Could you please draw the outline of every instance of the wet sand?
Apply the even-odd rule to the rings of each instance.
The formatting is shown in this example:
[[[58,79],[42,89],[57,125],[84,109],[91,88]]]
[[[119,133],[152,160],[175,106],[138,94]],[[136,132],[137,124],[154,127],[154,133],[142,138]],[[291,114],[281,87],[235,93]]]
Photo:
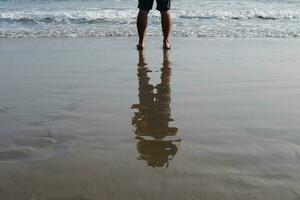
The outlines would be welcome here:
[[[300,56],[300,40],[237,40],[215,39],[209,40],[175,39],[172,51],[162,51],[158,38],[151,37],[144,51],[135,51],[134,39],[123,38],[103,39],[1,39],[0,56],[0,200],[78,200],[121,199],[141,200],[160,199],[197,200],[202,199],[285,200],[300,199],[300,111]]]

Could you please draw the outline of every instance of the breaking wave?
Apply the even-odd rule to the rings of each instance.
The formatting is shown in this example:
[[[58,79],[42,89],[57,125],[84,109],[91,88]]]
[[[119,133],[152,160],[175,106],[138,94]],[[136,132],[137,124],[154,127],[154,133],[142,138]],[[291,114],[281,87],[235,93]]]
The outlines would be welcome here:
[[[119,8],[115,9],[91,8],[25,8],[0,8],[0,38],[27,37],[100,37],[123,36],[137,36],[135,26],[137,13],[137,9]],[[234,38],[238,37],[259,38],[296,38],[300,37],[300,29],[299,25],[300,19],[300,9],[256,9],[252,8],[246,9],[230,9],[226,10],[218,9],[191,9],[173,10],[174,24],[174,37],[230,37]],[[160,35],[161,33],[159,24],[160,20],[158,12],[151,12],[150,17],[149,35]]]

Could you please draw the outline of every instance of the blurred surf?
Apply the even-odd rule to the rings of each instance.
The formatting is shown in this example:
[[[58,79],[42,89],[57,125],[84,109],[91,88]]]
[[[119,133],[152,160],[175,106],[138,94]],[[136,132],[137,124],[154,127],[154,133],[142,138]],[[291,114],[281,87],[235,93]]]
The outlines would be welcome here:
[[[4,38],[25,37],[98,37],[121,36],[137,36],[135,25],[136,17],[138,11],[136,7],[137,2],[134,0],[120,1],[122,0],[112,0],[68,1],[50,0],[52,1],[39,0],[35,1],[31,0],[21,1],[0,1],[0,37]],[[173,0],[174,31],[173,32],[174,36],[183,37],[220,37],[239,38],[243,37],[248,38],[296,38],[300,37],[300,1],[260,1],[248,0],[241,2],[237,0],[231,1],[224,0],[218,1],[198,1],[194,0],[186,1]],[[160,35],[159,12],[151,12],[149,23],[149,35]]]

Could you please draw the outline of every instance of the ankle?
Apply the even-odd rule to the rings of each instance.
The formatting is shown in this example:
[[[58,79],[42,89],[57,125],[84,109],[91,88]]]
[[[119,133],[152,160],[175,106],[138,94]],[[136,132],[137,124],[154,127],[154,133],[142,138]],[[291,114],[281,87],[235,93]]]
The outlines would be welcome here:
[[[164,39],[163,42],[165,44],[169,44],[170,42],[170,40],[168,39]]]

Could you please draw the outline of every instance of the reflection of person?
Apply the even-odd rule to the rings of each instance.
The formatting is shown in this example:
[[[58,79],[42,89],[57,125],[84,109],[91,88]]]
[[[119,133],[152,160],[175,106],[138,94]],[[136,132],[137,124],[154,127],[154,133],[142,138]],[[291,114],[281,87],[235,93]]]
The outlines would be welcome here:
[[[171,47],[169,38],[171,30],[172,23],[171,16],[170,12],[171,0],[156,0],[157,4],[157,5],[156,9],[160,11],[161,15],[161,22],[164,39],[163,40],[163,48],[166,49],[170,49],[170,46]],[[137,26],[139,37],[139,42],[137,46],[137,49],[142,50],[144,47],[144,40],[147,24],[149,11],[152,9],[154,0],[139,0],[138,9],[139,7],[139,13],[137,19]]]
[[[148,76],[149,71],[145,62],[143,51],[139,51],[138,77],[139,83],[139,104],[135,104],[131,107],[138,110],[132,120],[132,124],[136,127],[135,133],[139,141],[137,145],[137,149],[141,155],[139,159],[147,161],[149,166],[158,167],[168,166],[170,160],[174,157],[177,152],[180,140],[167,140],[166,138],[177,134],[178,129],[174,127],[169,127],[169,122],[174,121],[171,118],[171,111],[170,104],[171,100],[170,89],[170,84],[171,70],[168,53],[168,50],[164,50],[164,59],[161,76],[161,83],[155,87],[149,83],[150,79]],[[154,89],[156,89],[156,93],[154,93]]]

